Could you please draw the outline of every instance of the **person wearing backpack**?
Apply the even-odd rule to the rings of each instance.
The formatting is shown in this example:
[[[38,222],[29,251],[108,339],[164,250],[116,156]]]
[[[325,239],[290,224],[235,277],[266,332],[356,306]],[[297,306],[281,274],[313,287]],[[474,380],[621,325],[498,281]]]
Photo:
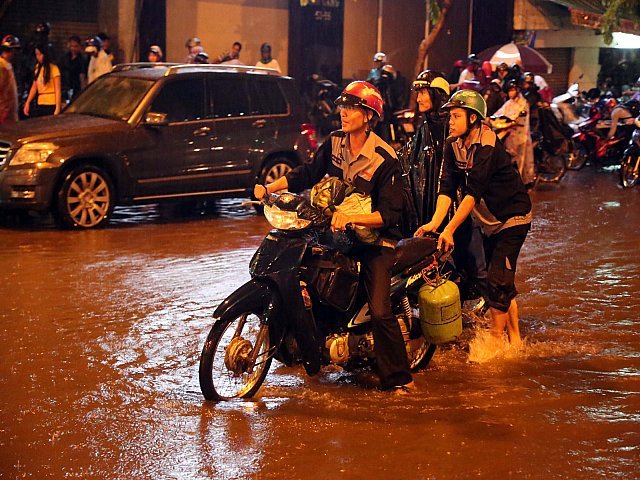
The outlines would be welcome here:
[[[349,224],[376,230],[378,234],[374,243],[360,243],[351,251],[362,263],[361,277],[365,283],[373,325],[374,345],[378,366],[381,388],[401,394],[416,390],[409,368],[409,364],[400,327],[391,310],[390,293],[391,269],[395,261],[395,247],[402,234],[400,227],[403,207],[404,187],[401,168],[394,150],[373,132],[374,124],[383,116],[383,100],[379,91],[369,83],[362,80],[349,83],[335,102],[339,106],[342,129],[332,133],[322,145],[311,162],[304,163],[269,185],[255,185],[254,196],[260,200],[265,194],[288,189],[293,192],[300,192],[320,182],[325,175],[338,178],[371,200],[371,213],[353,214],[337,211],[332,216],[331,227],[332,231],[344,231]]]

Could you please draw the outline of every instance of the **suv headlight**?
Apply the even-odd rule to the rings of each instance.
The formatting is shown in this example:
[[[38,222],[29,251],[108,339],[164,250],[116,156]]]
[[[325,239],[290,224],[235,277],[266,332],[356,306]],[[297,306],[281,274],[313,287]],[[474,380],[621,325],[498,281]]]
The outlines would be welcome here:
[[[51,154],[59,147],[53,143],[45,142],[36,142],[32,143],[26,144],[19,148],[11,158],[9,164],[13,166],[29,164],[39,164],[46,163]]]
[[[271,206],[265,205],[264,210],[265,217],[274,228],[282,230],[299,230],[308,227],[312,222],[311,220],[303,219],[298,216],[297,212],[293,211],[288,211],[282,210],[275,205]]]

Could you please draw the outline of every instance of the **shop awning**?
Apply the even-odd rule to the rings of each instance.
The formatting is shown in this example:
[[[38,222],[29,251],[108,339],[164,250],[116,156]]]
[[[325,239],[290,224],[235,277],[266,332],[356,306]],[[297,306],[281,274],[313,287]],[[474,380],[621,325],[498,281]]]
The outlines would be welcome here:
[[[605,9],[601,0],[549,0],[553,3],[567,7],[570,12],[571,24],[579,26],[596,29],[601,28]],[[630,19],[621,19],[619,31],[626,33],[640,35],[640,21],[634,21]]]

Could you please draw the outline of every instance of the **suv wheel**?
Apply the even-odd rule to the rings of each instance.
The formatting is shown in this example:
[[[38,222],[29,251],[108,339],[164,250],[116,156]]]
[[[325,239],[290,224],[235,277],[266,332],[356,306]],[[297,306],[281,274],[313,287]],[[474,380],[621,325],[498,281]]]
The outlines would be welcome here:
[[[258,183],[262,185],[273,182],[283,176],[294,168],[294,163],[289,159],[285,157],[277,157],[268,161],[265,165],[258,179]],[[256,211],[261,214],[263,211],[262,205],[255,205]],[[252,197],[254,198],[252,192]]]
[[[107,222],[114,205],[114,189],[113,184],[108,174],[98,167],[87,165],[82,165],[70,171],[66,176],[58,193],[54,214],[61,226],[68,228],[86,229],[99,227]]]
[[[292,161],[285,157],[278,157],[268,161],[262,171],[259,180],[261,184],[271,183],[280,178],[293,169],[294,165]]]

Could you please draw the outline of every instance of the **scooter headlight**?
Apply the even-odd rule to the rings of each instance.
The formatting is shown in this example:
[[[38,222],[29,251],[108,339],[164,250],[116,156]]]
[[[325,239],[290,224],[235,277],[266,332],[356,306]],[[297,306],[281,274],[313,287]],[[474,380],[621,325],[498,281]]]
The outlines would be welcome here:
[[[300,230],[306,228],[311,225],[312,221],[305,219],[299,217],[297,211],[288,211],[280,209],[278,206],[274,205],[271,206],[265,205],[264,210],[265,217],[274,228],[282,230]]]

